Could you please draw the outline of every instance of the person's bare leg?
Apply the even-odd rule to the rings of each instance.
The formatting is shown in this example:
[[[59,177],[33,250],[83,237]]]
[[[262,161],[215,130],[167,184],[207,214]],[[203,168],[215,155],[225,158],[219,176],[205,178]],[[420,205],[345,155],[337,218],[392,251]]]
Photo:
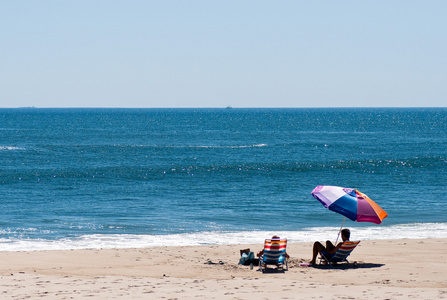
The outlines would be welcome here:
[[[334,246],[331,241],[327,240],[329,241],[326,241],[326,251],[330,251],[334,249],[335,248],[335,244]]]
[[[310,264],[315,265],[316,263],[316,258],[318,254],[321,251],[325,250],[325,247],[319,242],[315,242],[313,246],[313,252],[312,261],[311,259]]]

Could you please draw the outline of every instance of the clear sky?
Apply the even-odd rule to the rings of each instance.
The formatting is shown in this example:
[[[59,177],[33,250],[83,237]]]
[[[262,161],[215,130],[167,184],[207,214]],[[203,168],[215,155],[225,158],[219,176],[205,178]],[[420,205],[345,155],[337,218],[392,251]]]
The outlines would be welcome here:
[[[418,1],[407,0],[341,1],[246,1],[146,0],[122,1],[108,0],[44,1],[0,0],[0,107],[227,107],[408,107],[447,107],[447,0]]]

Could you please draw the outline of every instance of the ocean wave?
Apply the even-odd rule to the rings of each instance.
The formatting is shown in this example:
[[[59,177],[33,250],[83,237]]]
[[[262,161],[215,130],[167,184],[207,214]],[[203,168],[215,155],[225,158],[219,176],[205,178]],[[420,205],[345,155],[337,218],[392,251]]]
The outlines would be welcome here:
[[[139,145],[142,147],[166,148],[197,148],[216,149],[230,149],[247,148],[251,148],[266,147],[269,145],[265,144],[260,143],[262,144],[257,144],[237,145]]]
[[[0,146],[0,151],[5,150],[11,151],[14,150],[26,150],[25,148],[14,146]]]
[[[2,182],[15,182],[19,179],[25,181],[29,180],[33,181],[37,178],[51,180],[62,178],[87,179],[93,180],[101,178],[126,179],[136,180],[161,179],[166,175],[185,174],[191,174],[207,176],[211,173],[217,173],[229,176],[244,173],[264,174],[284,176],[284,172],[291,172],[297,176],[302,173],[304,177],[311,172],[331,172],[338,172],[342,171],[375,174],[405,175],[410,176],[415,173],[446,168],[447,157],[440,156],[438,157],[425,157],[402,160],[391,159],[387,160],[377,160],[373,159],[363,160],[344,160],[320,162],[315,161],[285,162],[240,162],[217,160],[213,162],[191,161],[175,161],[157,165],[135,165],[134,163],[126,165],[101,165],[89,164],[81,167],[77,165],[67,169],[67,166],[51,165],[46,168],[42,167],[34,169],[23,169],[19,168],[9,170]]]
[[[154,144],[100,144],[102,145],[94,144],[87,144],[71,145],[75,148],[78,147],[86,149],[87,148],[102,148],[100,147],[107,148],[153,148],[162,149],[166,148],[181,149],[193,148],[201,149],[199,148],[212,149],[227,149],[250,148],[257,148],[266,147],[269,145],[261,142],[257,144],[252,144],[230,145],[196,145],[188,144],[184,145]]]
[[[47,250],[94,249],[129,248],[138,248],[164,246],[186,246],[209,245],[238,244],[262,244],[263,240],[273,235],[277,235],[287,238],[289,242],[311,242],[316,240],[323,241],[328,239],[336,241],[340,227],[312,227],[297,231],[249,231],[227,232],[214,231],[161,235],[101,234],[84,235],[74,238],[65,238],[56,240],[5,238],[0,239],[0,251],[24,251]],[[351,228],[351,240],[405,239],[447,238],[447,223],[415,223],[413,224],[402,224],[390,226],[375,226],[356,228]]]

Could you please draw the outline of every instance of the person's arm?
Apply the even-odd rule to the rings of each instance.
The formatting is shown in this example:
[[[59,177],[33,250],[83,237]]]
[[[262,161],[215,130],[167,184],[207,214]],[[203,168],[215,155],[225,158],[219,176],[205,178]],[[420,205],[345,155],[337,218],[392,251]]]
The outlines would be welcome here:
[[[337,246],[330,250],[326,252],[330,253],[328,254],[335,254],[342,245],[344,243],[340,242]]]

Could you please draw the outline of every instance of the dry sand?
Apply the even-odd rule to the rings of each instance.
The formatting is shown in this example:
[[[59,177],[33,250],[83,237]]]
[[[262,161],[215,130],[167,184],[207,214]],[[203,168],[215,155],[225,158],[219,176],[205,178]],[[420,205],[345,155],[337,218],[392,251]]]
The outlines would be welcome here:
[[[332,268],[327,266],[311,267],[300,266],[300,262],[310,260],[312,243],[289,243],[287,247],[290,257],[288,271],[261,273],[256,265],[251,271],[249,266],[238,265],[240,249],[251,248],[255,253],[262,248],[262,239],[259,245],[233,245],[177,247],[159,247],[139,249],[116,249],[57,251],[0,252],[1,299],[208,299],[447,299],[447,239],[428,239],[420,240],[402,239],[398,240],[376,240],[362,241],[350,256],[350,263],[357,262],[356,267],[343,265]]]

